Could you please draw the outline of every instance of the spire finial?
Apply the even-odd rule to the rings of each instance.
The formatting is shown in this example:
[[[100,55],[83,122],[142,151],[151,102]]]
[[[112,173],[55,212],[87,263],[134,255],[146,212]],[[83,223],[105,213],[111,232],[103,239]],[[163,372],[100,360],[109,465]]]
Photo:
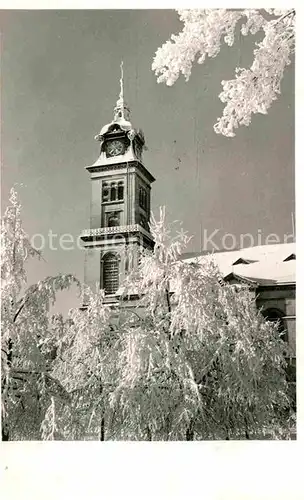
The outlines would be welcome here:
[[[119,99],[124,100],[123,89],[123,61],[121,61],[120,67],[121,71],[120,86],[120,92]]]
[[[121,119],[126,120],[124,119],[129,120],[129,115],[130,111],[129,111],[128,107],[124,101],[124,88],[123,86],[124,82],[123,65],[123,61],[121,61],[120,68],[121,72],[120,81],[120,91],[119,98],[114,109],[114,120],[118,120]]]

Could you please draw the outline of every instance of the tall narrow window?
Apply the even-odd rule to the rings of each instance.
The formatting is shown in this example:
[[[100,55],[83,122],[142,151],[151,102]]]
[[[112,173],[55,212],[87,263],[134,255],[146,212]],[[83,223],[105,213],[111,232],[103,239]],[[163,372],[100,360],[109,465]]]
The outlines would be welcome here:
[[[111,185],[111,201],[115,201],[117,198],[117,185],[113,183]]]
[[[114,294],[118,290],[119,284],[119,263],[116,255],[112,253],[105,254],[103,261],[103,286],[106,295],[109,294]]]
[[[139,205],[141,208],[142,204],[142,189],[140,186],[139,191]]]
[[[102,195],[102,199],[103,203],[105,201],[109,201],[109,187],[107,183],[105,183],[103,184]]]
[[[147,192],[141,186],[139,189],[139,206],[145,210],[147,211],[148,200],[147,197]]]
[[[118,198],[119,200],[123,200],[124,196],[124,189],[123,182],[119,182],[118,185]]]
[[[147,209],[147,194],[145,190],[143,192],[143,207],[146,211]]]

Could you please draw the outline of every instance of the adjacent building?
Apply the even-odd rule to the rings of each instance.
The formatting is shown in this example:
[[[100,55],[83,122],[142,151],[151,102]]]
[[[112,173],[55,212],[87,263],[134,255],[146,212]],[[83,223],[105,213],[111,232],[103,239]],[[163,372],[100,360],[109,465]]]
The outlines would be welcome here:
[[[232,284],[245,284],[250,287],[255,297],[257,307],[268,320],[278,322],[280,330],[290,345],[292,356],[292,364],[295,368],[296,345],[296,243],[283,243],[281,244],[263,245],[250,247],[232,251],[216,252],[206,255],[198,254],[186,257],[185,260],[189,262],[194,261],[201,262],[205,259],[210,258],[214,259],[226,281]]]

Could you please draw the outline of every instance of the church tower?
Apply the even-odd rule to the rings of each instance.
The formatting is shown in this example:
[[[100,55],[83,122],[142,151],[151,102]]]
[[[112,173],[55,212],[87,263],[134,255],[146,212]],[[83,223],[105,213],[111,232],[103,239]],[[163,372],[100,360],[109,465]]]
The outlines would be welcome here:
[[[99,134],[94,138],[100,142],[100,154],[95,164],[85,167],[90,174],[91,186],[91,197],[90,228],[83,231],[81,235],[85,251],[85,267],[84,278],[85,284],[96,290],[96,286],[105,289],[106,302],[115,304],[119,300],[121,283],[128,272],[137,265],[140,247],[153,249],[153,240],[148,225],[150,213],[151,185],[155,179],[145,167],[142,158],[143,152],[146,148],[143,132],[134,128],[130,121],[130,111],[124,99],[123,76],[123,64],[121,63],[120,95],[114,110],[114,118],[112,122],[103,126]]]

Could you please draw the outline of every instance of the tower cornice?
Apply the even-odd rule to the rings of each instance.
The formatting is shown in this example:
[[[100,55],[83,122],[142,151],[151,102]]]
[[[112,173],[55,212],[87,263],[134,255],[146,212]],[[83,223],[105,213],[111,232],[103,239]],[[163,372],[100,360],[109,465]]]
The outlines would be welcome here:
[[[104,165],[94,165],[84,167],[91,173],[106,173],[117,170],[122,171],[128,169],[130,173],[133,169],[138,170],[147,178],[150,183],[154,183],[155,179],[152,174],[148,171],[142,163],[138,161],[132,161],[128,162],[112,163]]]
[[[110,227],[106,227],[91,229],[84,229],[81,233],[80,237],[84,240],[95,240],[101,237],[117,234],[122,234],[141,233],[152,241],[154,240],[150,232],[146,231],[140,224],[133,224],[131,225],[120,226]]]

